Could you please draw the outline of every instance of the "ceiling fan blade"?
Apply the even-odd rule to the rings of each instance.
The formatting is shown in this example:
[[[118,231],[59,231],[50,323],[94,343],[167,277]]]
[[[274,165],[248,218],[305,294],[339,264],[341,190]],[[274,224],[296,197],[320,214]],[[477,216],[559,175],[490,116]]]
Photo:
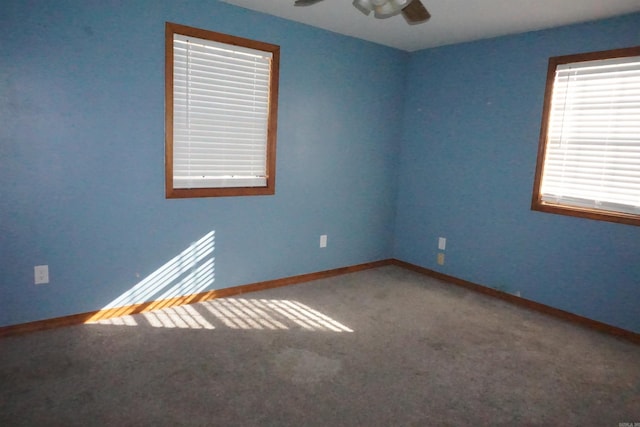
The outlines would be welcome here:
[[[407,22],[412,25],[422,23],[427,21],[431,16],[430,14],[420,0],[412,0],[406,7],[402,9],[402,14]]]
[[[294,6],[309,6],[323,0],[297,0],[294,2]]]

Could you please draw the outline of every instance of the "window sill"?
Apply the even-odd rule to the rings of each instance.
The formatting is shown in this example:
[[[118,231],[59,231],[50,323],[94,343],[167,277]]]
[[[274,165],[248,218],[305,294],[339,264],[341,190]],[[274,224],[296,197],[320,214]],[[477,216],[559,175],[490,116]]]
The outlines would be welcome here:
[[[609,222],[640,226],[640,216],[631,214],[619,213],[594,209],[582,208],[556,204],[534,200],[531,207],[532,210],[542,212],[577,217]]]

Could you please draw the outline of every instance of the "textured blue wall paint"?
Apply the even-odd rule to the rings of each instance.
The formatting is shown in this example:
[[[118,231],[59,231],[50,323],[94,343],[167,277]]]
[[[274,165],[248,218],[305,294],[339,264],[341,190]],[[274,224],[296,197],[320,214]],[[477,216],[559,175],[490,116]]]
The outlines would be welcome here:
[[[640,45],[640,13],[615,19],[422,51],[411,55],[409,74],[414,76],[406,100],[404,139],[401,157],[394,257],[438,271],[478,283],[512,292],[520,291],[523,297],[617,326],[640,332],[640,227],[593,221],[530,211],[530,205],[548,57],[552,56]],[[446,263],[440,267],[436,262],[438,236],[447,236]]]
[[[389,258],[392,250],[394,209],[405,74],[408,57],[405,53],[212,1],[34,1],[12,0],[0,4],[0,162],[0,326],[101,309],[210,231],[215,230],[215,281],[210,290]],[[281,62],[276,196],[179,200],[164,199],[164,26],[165,20],[280,44]],[[33,286],[33,265],[49,264],[51,285]],[[320,251],[318,247],[319,234],[329,234],[329,247]]]

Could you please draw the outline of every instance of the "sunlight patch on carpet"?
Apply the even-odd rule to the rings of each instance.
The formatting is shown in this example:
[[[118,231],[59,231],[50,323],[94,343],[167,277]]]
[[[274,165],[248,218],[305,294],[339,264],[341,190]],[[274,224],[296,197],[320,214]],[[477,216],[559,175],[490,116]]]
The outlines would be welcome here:
[[[137,314],[97,320],[88,324],[94,324],[120,326],[135,326],[144,325],[161,328],[196,329],[214,329],[219,326],[239,330],[278,330],[301,329],[310,331],[353,332],[350,328],[315,309],[296,301],[290,300],[227,298],[222,298],[196,304],[172,307]]]

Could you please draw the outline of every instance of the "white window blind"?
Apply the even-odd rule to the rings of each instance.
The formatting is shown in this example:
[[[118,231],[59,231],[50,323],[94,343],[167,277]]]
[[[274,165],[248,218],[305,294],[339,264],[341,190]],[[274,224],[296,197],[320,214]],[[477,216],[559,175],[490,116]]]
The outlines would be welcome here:
[[[173,46],[173,188],[264,187],[267,180],[267,130],[269,110],[269,86],[272,54],[268,52],[196,38],[174,33]]]
[[[635,56],[557,65],[556,69],[548,128],[545,160],[540,193],[542,201],[571,206],[640,215],[640,56]]]

